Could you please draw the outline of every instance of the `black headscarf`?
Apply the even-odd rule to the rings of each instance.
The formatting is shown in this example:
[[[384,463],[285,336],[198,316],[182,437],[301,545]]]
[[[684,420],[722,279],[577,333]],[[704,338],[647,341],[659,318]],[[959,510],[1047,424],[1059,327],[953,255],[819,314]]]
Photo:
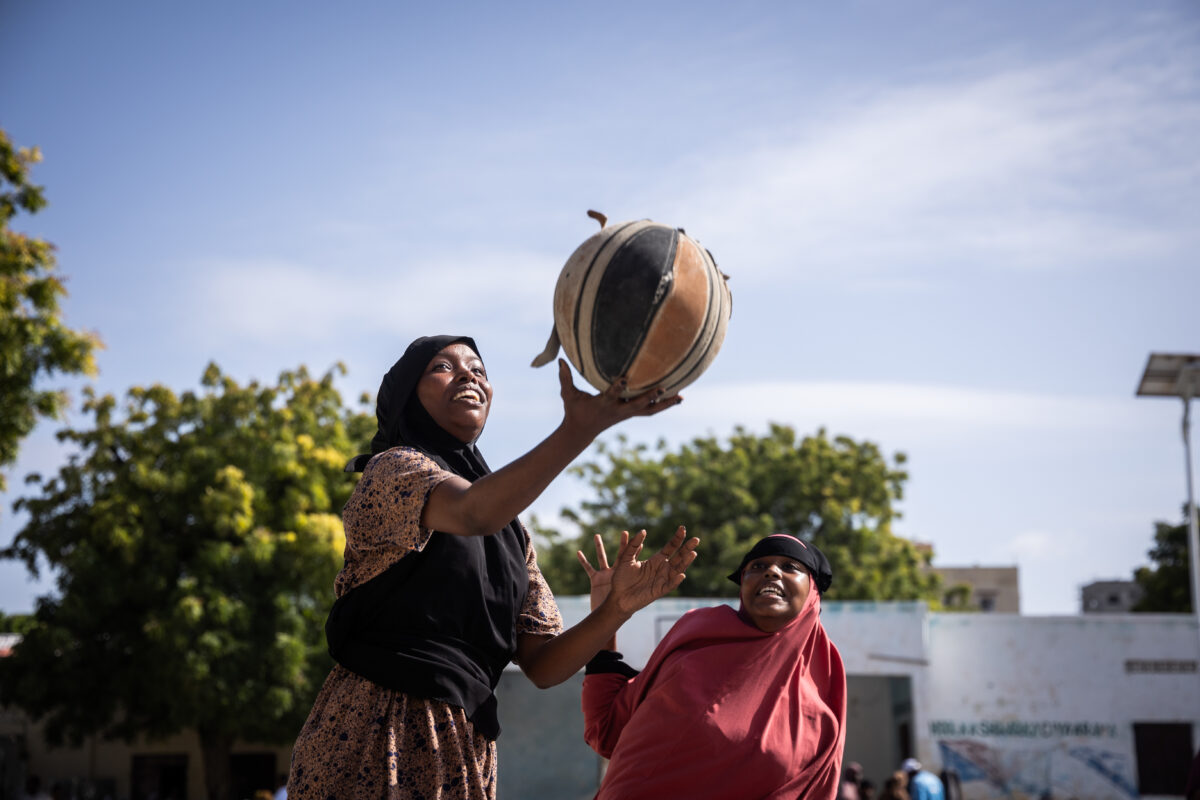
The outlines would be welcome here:
[[[346,465],[345,472],[360,472],[374,455],[400,445],[406,445],[421,450],[446,469],[472,481],[491,471],[473,443],[463,443],[437,425],[417,397],[416,388],[428,364],[440,351],[453,344],[464,343],[479,356],[479,350],[472,337],[441,335],[417,338],[411,343],[401,357],[384,376],[377,395],[377,431],[371,442],[371,453],[356,456]]]
[[[802,564],[809,570],[819,593],[823,594],[831,585],[833,576],[830,564],[822,552],[813,544],[804,542],[790,534],[772,534],[758,541],[744,557],[738,568],[727,577],[740,585],[742,572],[749,562],[760,557],[779,555],[788,557]]]

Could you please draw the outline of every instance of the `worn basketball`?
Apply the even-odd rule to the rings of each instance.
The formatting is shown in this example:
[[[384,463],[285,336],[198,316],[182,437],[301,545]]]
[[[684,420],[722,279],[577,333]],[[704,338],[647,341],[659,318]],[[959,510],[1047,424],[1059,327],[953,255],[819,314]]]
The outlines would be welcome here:
[[[697,379],[713,362],[723,342],[731,312],[732,303],[726,275],[719,271],[711,253],[681,229],[647,220],[608,224],[603,214],[587,212],[601,223],[601,229],[582,243],[567,260],[557,280],[553,301],[554,327],[544,352],[532,362],[536,368],[552,361],[561,347],[569,361],[590,385],[603,392],[622,375],[629,380],[624,396],[633,396],[660,386],[669,397]]]

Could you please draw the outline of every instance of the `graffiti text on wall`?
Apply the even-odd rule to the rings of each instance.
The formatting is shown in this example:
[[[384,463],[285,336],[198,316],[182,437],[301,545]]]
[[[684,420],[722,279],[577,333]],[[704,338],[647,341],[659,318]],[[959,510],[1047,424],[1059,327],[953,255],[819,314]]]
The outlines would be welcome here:
[[[1078,721],[1025,721],[1003,720],[963,721],[935,720],[930,723],[930,733],[935,737],[960,736],[1032,738],[1037,739],[1071,737],[1117,738],[1117,726],[1111,723]]]
[[[1131,659],[1125,661],[1125,672],[1133,674],[1167,674],[1194,673],[1198,671],[1197,660],[1143,660]]]

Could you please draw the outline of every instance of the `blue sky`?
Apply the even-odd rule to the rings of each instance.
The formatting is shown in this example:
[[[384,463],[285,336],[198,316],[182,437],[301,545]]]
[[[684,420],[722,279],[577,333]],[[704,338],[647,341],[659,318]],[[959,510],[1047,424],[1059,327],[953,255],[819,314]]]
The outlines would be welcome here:
[[[14,227],[53,240],[68,283],[67,322],[101,334],[99,389],[113,393],[152,382],[193,388],[210,359],[237,378],[268,380],[300,363],[318,371],[344,360],[348,398],[373,389],[411,338],[435,331],[475,335],[496,387],[495,409],[480,445],[494,465],[516,457],[552,429],[560,414],[554,370],[528,368],[550,331],[552,286],[567,255],[595,229],[585,210],[682,226],[707,246],[730,276],[735,308],[722,354],[674,412],[623,426],[633,440],[681,440],[779,421],[809,433],[822,426],[908,455],[910,475],[897,532],[935,545],[935,564],[1019,565],[1024,612],[1075,613],[1082,583],[1126,576],[1146,559],[1155,520],[1180,521],[1185,492],[1179,401],[1135,399],[1134,390],[1150,351],[1200,352],[1195,306],[1200,276],[1200,7],[1191,2],[939,2],[566,4],[66,3],[0,0],[0,122],[17,144],[41,146],[46,160],[34,170],[51,206]],[[22,520],[9,509],[28,471],[52,472],[65,457],[45,424],[26,442],[0,511],[0,544],[11,540]],[[22,611],[52,586],[0,565],[0,610]],[[533,507],[544,523],[584,491],[564,476]],[[704,520],[681,520],[703,537]]]

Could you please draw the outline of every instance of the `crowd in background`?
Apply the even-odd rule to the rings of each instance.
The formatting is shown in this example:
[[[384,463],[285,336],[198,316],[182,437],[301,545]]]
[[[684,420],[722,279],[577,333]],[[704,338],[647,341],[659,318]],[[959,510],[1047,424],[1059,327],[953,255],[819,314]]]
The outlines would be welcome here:
[[[957,773],[953,770],[943,770],[940,776],[923,768],[920,762],[913,758],[906,758],[892,775],[887,776],[880,787],[870,780],[865,778],[862,766],[856,762],[850,762],[845,767],[837,800],[962,800],[961,786]]]

